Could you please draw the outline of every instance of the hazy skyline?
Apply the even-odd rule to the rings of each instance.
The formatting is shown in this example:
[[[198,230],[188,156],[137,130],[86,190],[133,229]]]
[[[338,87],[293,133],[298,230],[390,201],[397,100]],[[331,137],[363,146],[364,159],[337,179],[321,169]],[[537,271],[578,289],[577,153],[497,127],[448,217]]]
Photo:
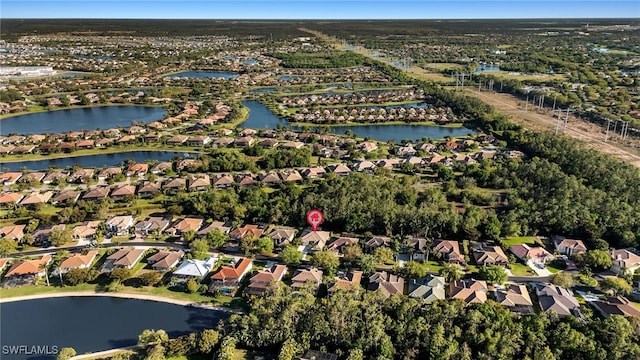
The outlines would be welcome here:
[[[333,1],[311,0],[271,1],[267,0],[257,1],[242,0],[230,1],[205,0],[193,1],[153,0],[91,0],[87,1],[75,0],[3,0],[0,4],[1,18],[105,18],[194,19],[481,19],[530,18],[635,18],[640,17],[640,0],[606,1],[601,0],[583,1],[572,0],[557,1],[549,0],[457,1],[430,0],[396,1],[364,0]]]

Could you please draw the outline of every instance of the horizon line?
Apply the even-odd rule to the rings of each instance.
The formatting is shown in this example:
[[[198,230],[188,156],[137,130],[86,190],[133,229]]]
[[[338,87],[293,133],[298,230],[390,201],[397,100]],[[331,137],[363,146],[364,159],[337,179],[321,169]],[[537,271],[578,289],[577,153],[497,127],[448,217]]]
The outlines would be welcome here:
[[[636,20],[640,21],[640,17],[529,17],[523,17],[503,18],[497,17],[493,18],[489,17],[484,18],[159,18],[132,17],[130,18],[111,18],[89,17],[69,17],[53,18],[19,17],[0,17],[0,20],[197,20],[220,21],[314,21],[407,21],[430,20],[442,21],[479,20]]]

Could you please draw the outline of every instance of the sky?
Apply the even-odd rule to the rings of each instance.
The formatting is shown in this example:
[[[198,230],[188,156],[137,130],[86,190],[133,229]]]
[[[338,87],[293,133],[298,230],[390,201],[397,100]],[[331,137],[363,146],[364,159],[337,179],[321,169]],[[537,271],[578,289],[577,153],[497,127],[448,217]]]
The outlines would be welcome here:
[[[73,18],[174,19],[488,19],[529,18],[640,18],[640,0],[500,0],[496,1],[442,0],[294,0],[282,1],[260,0],[126,0],[0,0],[0,18]]]

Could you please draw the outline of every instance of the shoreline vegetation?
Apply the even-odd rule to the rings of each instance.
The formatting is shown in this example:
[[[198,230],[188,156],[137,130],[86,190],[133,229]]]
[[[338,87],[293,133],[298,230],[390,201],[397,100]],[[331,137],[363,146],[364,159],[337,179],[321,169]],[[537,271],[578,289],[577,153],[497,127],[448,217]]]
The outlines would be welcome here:
[[[396,125],[419,126],[431,126],[449,128],[460,128],[465,125],[462,123],[457,123],[439,124],[435,122],[431,121],[412,122],[394,121],[387,122],[383,122],[373,123],[368,122],[364,123],[355,122],[335,123],[331,124],[325,123],[292,122],[288,122],[288,126],[303,127],[307,126],[310,127],[322,127],[326,126],[331,127],[341,127],[364,126],[392,126]]]
[[[137,151],[180,152],[194,154],[202,154],[205,152],[193,150],[194,147],[186,146],[142,146],[136,144],[117,148],[102,148],[84,149],[76,150],[70,153],[58,153],[45,155],[41,154],[30,154],[6,155],[0,158],[2,164],[21,162],[32,162],[44,160],[62,159],[79,157],[97,155],[105,155],[132,152]]]
[[[110,103],[108,104],[102,104],[80,105],[73,105],[62,107],[58,106],[52,109],[46,108],[48,107],[32,108],[31,110],[5,114],[0,115],[0,120],[3,120],[9,118],[21,116],[38,113],[50,112],[67,110],[82,109],[92,108],[109,107],[141,106],[144,107],[164,107],[164,104],[148,104],[126,103],[122,104],[118,103]]]

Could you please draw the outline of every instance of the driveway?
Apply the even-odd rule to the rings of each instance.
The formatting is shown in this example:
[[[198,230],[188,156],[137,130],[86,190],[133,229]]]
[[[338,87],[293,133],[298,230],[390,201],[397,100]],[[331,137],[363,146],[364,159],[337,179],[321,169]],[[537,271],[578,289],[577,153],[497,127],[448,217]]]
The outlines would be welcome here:
[[[545,267],[543,267],[541,268],[535,265],[532,260],[530,260],[526,262],[528,266],[535,271],[538,276],[542,276],[546,277],[551,276],[554,274]]]

